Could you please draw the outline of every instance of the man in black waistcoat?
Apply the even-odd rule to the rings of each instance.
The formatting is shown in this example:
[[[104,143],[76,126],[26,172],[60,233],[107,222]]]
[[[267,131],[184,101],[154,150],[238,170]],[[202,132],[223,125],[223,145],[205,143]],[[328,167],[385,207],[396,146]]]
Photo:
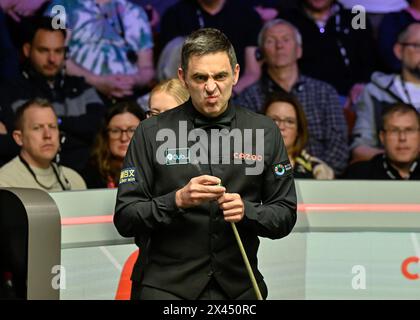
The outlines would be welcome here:
[[[140,255],[132,274],[132,299],[256,299],[255,293],[230,224],[235,222],[263,297],[267,298],[267,289],[257,265],[258,236],[274,239],[282,238],[290,233],[296,221],[296,196],[292,171],[280,132],[271,119],[234,105],[230,101],[233,86],[238,82],[239,69],[234,50],[226,36],[218,30],[209,28],[196,31],[187,38],[183,46],[179,77],[189,91],[191,98],[184,104],[141,123],[132,139],[121,173],[114,219],[114,223],[122,236],[135,238],[140,250]]]

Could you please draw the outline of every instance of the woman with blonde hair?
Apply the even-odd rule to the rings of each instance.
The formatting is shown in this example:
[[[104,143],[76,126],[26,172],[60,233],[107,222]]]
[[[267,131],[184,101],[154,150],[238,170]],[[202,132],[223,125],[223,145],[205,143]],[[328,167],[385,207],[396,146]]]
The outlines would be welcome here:
[[[179,79],[174,78],[163,81],[159,83],[154,87],[150,93],[149,102],[149,114],[153,116],[157,115],[163,112],[176,107],[186,102],[189,98],[189,94],[187,90],[183,85]]]
[[[106,115],[102,126],[96,138],[95,144],[93,148],[92,155],[87,166],[82,174],[84,178],[88,188],[117,188],[124,158],[127,152],[128,146],[135,131],[140,122],[146,118],[146,115],[142,108],[134,101],[126,101],[118,103],[109,109]]]
[[[288,155],[293,168],[295,178],[334,179],[334,171],[326,163],[319,159],[308,154],[304,148],[308,140],[308,136],[307,121],[302,107],[295,97],[288,93],[284,92],[276,92],[267,98],[265,106],[265,114],[275,121],[281,132]]]

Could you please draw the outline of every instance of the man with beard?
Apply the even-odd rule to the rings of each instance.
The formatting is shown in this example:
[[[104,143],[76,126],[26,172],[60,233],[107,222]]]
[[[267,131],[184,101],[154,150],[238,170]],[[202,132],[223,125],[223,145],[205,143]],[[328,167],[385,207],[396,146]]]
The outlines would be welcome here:
[[[418,110],[420,110],[420,23],[417,22],[410,25],[399,35],[398,40],[394,47],[394,52],[402,64],[402,70],[400,74],[387,75],[379,73],[373,74],[371,81],[365,88],[359,101],[356,105],[356,109],[357,119],[352,133],[353,139],[351,146],[353,159],[354,161],[367,160],[378,154],[383,152],[383,148],[379,139],[378,132],[381,122],[381,117],[385,109],[396,102],[402,102],[413,105]]]
[[[92,142],[105,110],[104,106],[95,90],[84,82],[83,78],[68,76],[65,72],[64,66],[65,58],[65,30],[52,28],[52,18],[43,17],[36,21],[30,38],[23,46],[23,52],[25,59],[19,76],[1,85],[0,106],[0,161],[4,163],[17,155],[18,150],[16,146],[12,148],[13,144],[11,133],[14,128],[14,115],[18,107],[29,100],[36,98],[48,99],[52,103],[60,125],[62,145],[61,150],[61,163],[76,170],[80,170],[84,168],[88,159]]]

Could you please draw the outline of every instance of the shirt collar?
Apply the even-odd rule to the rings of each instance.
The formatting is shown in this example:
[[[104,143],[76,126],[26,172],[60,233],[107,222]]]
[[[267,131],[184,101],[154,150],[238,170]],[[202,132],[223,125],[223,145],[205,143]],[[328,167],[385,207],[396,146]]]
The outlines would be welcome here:
[[[287,91],[284,89],[273,80],[268,73],[269,72],[264,72],[262,78],[263,82],[263,86],[266,86],[268,92],[270,93],[276,91]],[[294,92],[299,91],[297,92],[302,91],[307,80],[307,77],[306,77],[299,73],[298,78],[296,82],[293,86],[291,91]]]
[[[231,102],[231,100],[229,100],[227,109],[220,115],[216,117],[212,118],[211,117],[207,117],[198,111],[193,105],[191,99],[187,102],[186,108],[188,116],[192,122],[195,129],[196,128],[208,129],[211,128],[231,128],[233,122],[236,116],[236,110],[235,106]]]

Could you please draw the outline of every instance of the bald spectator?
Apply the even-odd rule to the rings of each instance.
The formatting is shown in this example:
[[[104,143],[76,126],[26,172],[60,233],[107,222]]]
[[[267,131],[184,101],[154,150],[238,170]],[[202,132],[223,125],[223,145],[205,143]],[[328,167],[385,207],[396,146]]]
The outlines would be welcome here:
[[[380,54],[385,65],[388,71],[393,72],[401,72],[401,62],[395,54],[393,48],[398,39],[398,35],[409,25],[415,22],[420,22],[420,0],[411,0],[410,6],[400,11],[387,14],[383,19],[380,26],[378,36],[378,45]]]
[[[414,23],[407,27],[400,35],[397,42],[394,46],[394,52],[402,64],[402,69],[401,73],[388,75],[380,73],[373,74],[371,81],[365,88],[359,101],[355,107],[357,117],[352,136],[353,140],[351,145],[353,161],[369,160],[374,156],[384,151],[378,135],[381,122],[381,116],[385,109],[395,102],[403,102],[412,105],[418,110],[420,110],[420,23]]]

